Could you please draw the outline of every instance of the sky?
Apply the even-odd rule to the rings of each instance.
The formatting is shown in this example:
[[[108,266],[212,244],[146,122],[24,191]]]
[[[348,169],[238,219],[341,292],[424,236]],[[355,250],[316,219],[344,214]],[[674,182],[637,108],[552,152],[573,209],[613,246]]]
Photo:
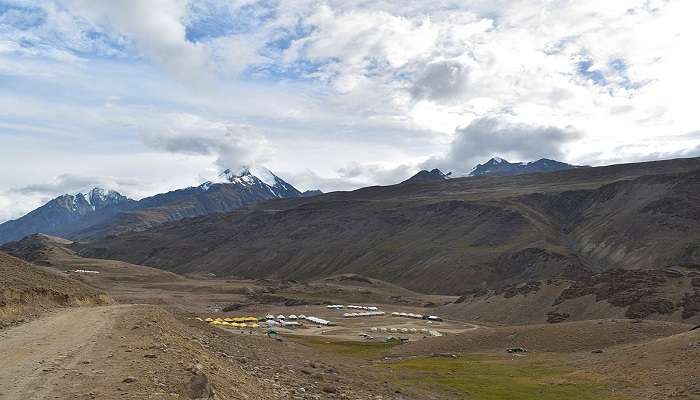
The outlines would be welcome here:
[[[0,0],[0,183],[0,221],[18,217],[60,194],[79,192],[95,185],[110,188],[136,199],[162,192],[200,184],[228,168],[262,164],[300,189],[347,190],[370,185],[396,183],[425,167],[460,173],[496,155],[511,161],[527,161],[546,157],[576,164],[599,165],[700,155],[700,120],[697,100],[700,89],[699,2],[695,0],[527,0],[354,0],[42,0]]]

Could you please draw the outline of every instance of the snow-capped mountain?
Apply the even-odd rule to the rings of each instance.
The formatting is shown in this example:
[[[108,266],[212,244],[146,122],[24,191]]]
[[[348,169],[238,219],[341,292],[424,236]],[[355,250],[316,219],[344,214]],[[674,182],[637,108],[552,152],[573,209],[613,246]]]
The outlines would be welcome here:
[[[77,195],[82,195],[87,202],[89,203],[93,210],[98,210],[102,208],[119,204],[129,200],[127,197],[122,195],[118,192],[113,190],[107,190],[103,188],[96,187],[85,193],[80,193]]]
[[[66,194],[57,197],[20,218],[0,224],[0,243],[16,240],[33,233],[43,233],[53,235],[66,235],[75,232],[92,223],[101,220],[94,214],[107,215],[131,208],[136,202],[115,191],[101,188],[94,188],[84,193]]]
[[[137,230],[143,230],[172,221],[211,214],[228,212],[249,204],[272,199],[304,197],[320,194],[320,192],[310,192],[303,194],[293,186],[264,167],[248,167],[237,171],[225,170],[213,181],[208,181],[200,185],[155,195],[138,201],[131,200],[114,191],[96,188],[75,194],[65,194],[54,199],[19,219],[0,224],[0,244],[16,240],[33,233],[41,233],[75,239],[91,238]]]
[[[548,172],[565,170],[579,168],[580,166],[569,164],[554,160],[543,158],[536,161],[527,162],[511,163],[504,159],[495,156],[485,163],[477,165],[468,173],[463,176],[501,176],[516,175],[540,172]]]
[[[219,177],[230,183],[240,185],[246,187],[258,187],[266,189],[276,197],[279,198],[300,197],[302,193],[291,185],[276,175],[266,168],[262,167],[245,167],[235,173],[228,168],[220,174]]]

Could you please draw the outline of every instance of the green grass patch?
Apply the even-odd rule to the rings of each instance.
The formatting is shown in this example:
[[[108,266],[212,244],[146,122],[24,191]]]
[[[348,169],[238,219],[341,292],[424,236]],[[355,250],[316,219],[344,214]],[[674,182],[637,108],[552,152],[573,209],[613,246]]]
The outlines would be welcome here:
[[[588,400],[621,400],[626,398],[613,395],[610,390],[611,384],[603,376],[584,373],[553,359],[534,357],[512,359],[506,356],[469,354],[463,355],[456,359],[438,358],[417,358],[392,364],[388,366],[410,385],[425,384],[439,387],[459,394],[470,400],[561,400],[565,399]]]
[[[346,341],[338,341],[315,337],[301,336],[292,336],[295,340],[321,351],[328,352],[344,356],[368,359],[375,359],[379,358],[389,349],[398,344],[394,343],[387,343],[382,340],[367,342],[344,340]]]

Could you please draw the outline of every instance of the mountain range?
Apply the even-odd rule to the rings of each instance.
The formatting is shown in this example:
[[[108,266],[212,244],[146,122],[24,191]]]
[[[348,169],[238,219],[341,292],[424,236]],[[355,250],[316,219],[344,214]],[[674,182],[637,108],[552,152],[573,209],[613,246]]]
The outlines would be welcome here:
[[[544,158],[529,162],[525,162],[511,163],[504,159],[495,157],[482,164],[478,164],[469,173],[454,173],[450,172],[446,173],[437,168],[430,170],[422,170],[401,183],[413,183],[431,181],[438,181],[456,177],[502,176],[509,176],[536,173],[560,171],[584,167]]]
[[[284,198],[313,197],[323,193],[319,190],[310,190],[303,193],[264,167],[245,167],[238,171],[224,170],[215,182],[208,181],[200,185],[155,195],[138,201],[130,199],[115,191],[95,188],[83,193],[61,195],[20,218],[0,224],[0,244],[20,239],[30,234],[41,233],[76,239],[92,239],[134,231],[142,231],[174,220],[231,211],[246,205],[266,200]],[[467,176],[501,176],[553,171],[578,168],[572,165],[552,160],[545,159],[524,163],[510,163],[500,158],[493,158],[486,163],[477,165]],[[444,173],[438,169],[421,171],[402,183],[415,183],[449,179],[452,173]]]
[[[312,198],[285,198],[253,204],[229,213],[210,215],[164,224],[142,232],[134,232],[77,245],[76,250],[87,256],[120,260],[157,267],[180,273],[207,271],[220,275],[306,280],[343,273],[355,273],[387,281],[421,292],[456,294],[480,288],[495,288],[520,282],[558,278],[581,280],[600,272],[619,268],[640,270],[678,265],[700,267],[700,158],[597,167],[577,168],[547,173],[459,178],[360,189],[352,192],[335,192]]]
[[[303,193],[265,168],[244,168],[236,172],[225,170],[219,177],[219,182],[206,182],[198,186],[181,189],[145,198],[139,201],[132,200],[114,191],[96,188],[83,193],[61,195],[20,218],[0,224],[0,244],[16,240],[33,233],[41,233],[75,239],[87,239],[147,229],[171,221],[214,213],[227,212],[258,201],[281,198],[305,197],[318,194],[318,190]]]
[[[511,163],[504,159],[496,157],[491,159],[483,164],[479,164],[470,171],[466,176],[508,176],[533,173],[559,171],[573,169],[583,167],[545,158],[530,162],[525,162]]]

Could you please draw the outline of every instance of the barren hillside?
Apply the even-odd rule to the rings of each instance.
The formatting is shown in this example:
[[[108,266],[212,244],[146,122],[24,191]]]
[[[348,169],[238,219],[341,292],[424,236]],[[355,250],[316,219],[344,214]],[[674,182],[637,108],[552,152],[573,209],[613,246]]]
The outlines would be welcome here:
[[[459,295],[470,289],[484,286],[494,288],[523,281],[556,278],[579,280],[598,272],[616,268],[636,269],[659,268],[674,264],[700,264],[700,158],[582,169],[511,177],[471,178],[370,188],[307,199],[271,201],[238,211],[171,223],[145,232],[126,234],[75,247],[85,256],[118,259],[177,272],[205,271],[223,275],[311,280],[342,273],[355,273],[392,282],[416,291]]]
[[[0,252],[0,329],[5,324],[9,324],[51,308],[78,305],[90,305],[105,304],[110,301],[107,296],[92,288],[78,281],[71,279],[56,272],[29,264],[24,261]]]

